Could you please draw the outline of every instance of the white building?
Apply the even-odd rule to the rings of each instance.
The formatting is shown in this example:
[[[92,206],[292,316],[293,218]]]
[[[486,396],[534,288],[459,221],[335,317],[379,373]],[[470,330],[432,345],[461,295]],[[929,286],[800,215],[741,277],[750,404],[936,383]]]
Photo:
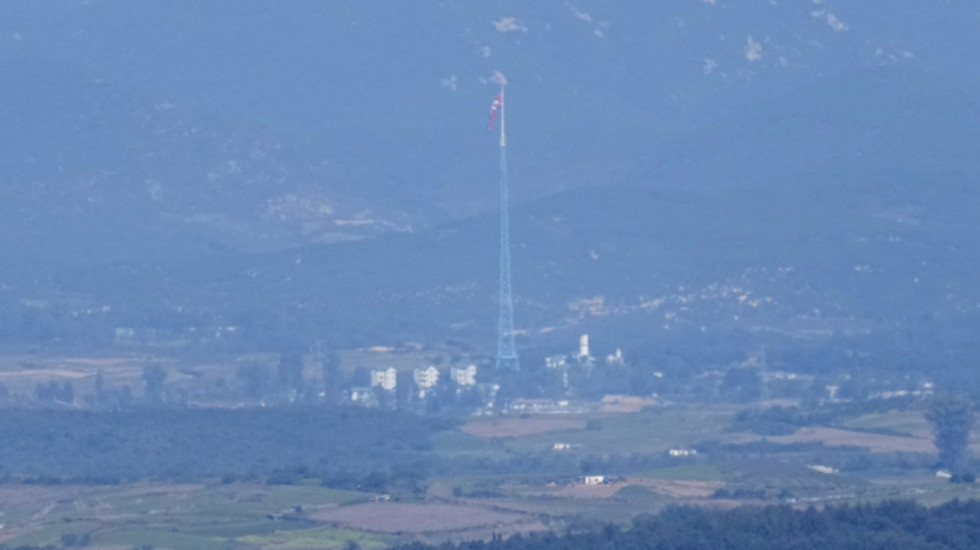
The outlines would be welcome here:
[[[474,386],[476,383],[476,379],[477,367],[472,364],[465,368],[458,368],[454,367],[450,369],[450,375],[453,381],[459,386]]]
[[[697,450],[693,449],[669,449],[669,456],[674,457],[689,457],[697,455]]]
[[[351,403],[366,407],[374,407],[378,406],[378,400],[373,391],[372,388],[366,387],[352,387],[349,394]]]
[[[429,390],[436,386],[438,382],[440,374],[435,367],[431,365],[424,369],[420,368],[413,369],[413,379],[418,391],[417,395],[419,399],[425,399]]]
[[[579,352],[577,358],[581,361],[587,361],[591,360],[590,350],[589,345],[589,338],[588,334],[584,334],[580,336],[579,343]]]
[[[397,386],[397,371],[392,366],[386,369],[378,370],[371,369],[371,387],[379,386],[386,391],[394,391]]]
[[[605,476],[601,475],[592,475],[588,476],[583,476],[583,483],[586,485],[602,485],[605,481]]]
[[[545,358],[545,364],[546,368],[551,369],[559,369],[563,368],[567,366],[567,355],[553,355]]]
[[[437,384],[439,377],[439,371],[435,367],[431,365],[424,369],[416,368],[413,372],[413,379],[417,387],[424,389],[428,389],[433,387]]]
[[[617,348],[614,353],[607,356],[606,359],[606,363],[609,365],[624,365],[624,358],[621,349]]]
[[[569,410],[569,400],[555,400],[544,398],[519,398],[511,401],[510,406],[510,411],[517,413],[540,413],[544,414],[561,413],[567,413]]]

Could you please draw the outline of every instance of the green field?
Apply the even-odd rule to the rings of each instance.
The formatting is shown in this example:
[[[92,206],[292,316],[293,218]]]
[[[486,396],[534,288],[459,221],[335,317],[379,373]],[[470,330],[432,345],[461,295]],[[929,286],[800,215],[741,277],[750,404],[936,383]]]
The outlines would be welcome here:
[[[314,523],[305,519],[306,512],[353,502],[363,502],[372,498],[369,494],[311,486],[217,485],[132,484],[115,486],[60,486],[54,487],[0,486],[0,492],[6,524],[1,541],[9,546],[60,544],[62,535],[89,535],[94,543],[109,545],[144,546],[195,549],[225,548],[228,541],[250,536],[261,536],[313,527]]]
[[[0,484],[1,543],[13,548],[20,545],[62,545],[62,536],[88,536],[92,546],[176,548],[198,550],[278,548],[341,549],[353,542],[361,549],[375,550],[421,538],[429,542],[488,537],[498,530],[576,529],[607,522],[626,524],[637,514],[656,511],[672,504],[731,505],[741,502],[813,504],[873,502],[904,497],[930,504],[977,496],[973,485],[955,485],[939,479],[923,465],[902,471],[875,470],[823,473],[814,469],[816,457],[835,456],[832,449],[814,444],[784,451],[745,432],[733,432],[733,417],[743,405],[715,404],[649,408],[633,413],[510,416],[474,419],[468,427],[479,426],[480,436],[465,433],[466,427],[435,433],[430,455],[435,474],[427,479],[421,491],[401,495],[426,522],[425,535],[383,526],[390,512],[384,502],[357,508],[339,508],[374,500],[375,494],[326,488],[311,478],[298,485],[267,485],[259,483],[223,483],[213,480],[190,484],[134,483],[108,486]],[[918,411],[892,412],[849,418],[842,424],[851,430],[920,435],[930,428]],[[518,519],[506,525],[486,523],[451,530],[448,517],[425,515],[433,504],[444,510],[485,511],[488,517],[503,511]],[[643,458],[641,471],[612,471],[608,485],[584,486],[581,465],[591,460],[594,469],[615,463],[609,457],[635,457]],[[327,519],[335,512],[353,513],[366,507],[374,511],[366,524]],[[672,459],[664,451],[675,447],[707,449],[690,459]],[[570,444],[570,449],[554,450],[557,442]],[[497,430],[524,435],[494,435]]]
[[[724,469],[714,464],[693,464],[680,466],[652,469],[630,477],[669,480],[719,481],[725,481],[726,473]]]
[[[538,450],[549,449],[557,442],[568,443],[584,453],[619,454],[642,453],[660,453],[677,446],[689,446],[701,441],[716,438],[724,434],[731,424],[737,408],[722,405],[712,407],[692,408],[688,407],[647,409],[636,413],[618,414],[606,413],[591,415],[590,418],[599,422],[593,429],[568,430],[506,439],[504,444],[507,448],[517,450]]]
[[[915,411],[897,411],[893,410],[884,413],[870,414],[851,419],[843,424],[846,427],[859,430],[872,431],[927,438],[931,437],[932,428],[922,413]]]

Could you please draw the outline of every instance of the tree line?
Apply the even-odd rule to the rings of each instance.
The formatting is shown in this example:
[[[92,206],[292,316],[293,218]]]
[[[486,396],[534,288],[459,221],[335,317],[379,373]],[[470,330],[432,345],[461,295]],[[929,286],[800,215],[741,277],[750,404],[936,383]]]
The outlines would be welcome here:
[[[491,541],[471,541],[458,544],[448,543],[437,546],[415,543],[404,546],[398,550],[803,550],[970,550],[980,547],[980,501],[954,501],[935,508],[928,508],[911,501],[891,501],[878,504],[799,510],[787,506],[753,507],[746,506],[729,510],[686,507],[671,507],[658,514],[636,517],[628,529],[613,525],[600,525],[581,531],[568,530],[563,535],[552,532],[516,536],[506,539],[496,536]]]

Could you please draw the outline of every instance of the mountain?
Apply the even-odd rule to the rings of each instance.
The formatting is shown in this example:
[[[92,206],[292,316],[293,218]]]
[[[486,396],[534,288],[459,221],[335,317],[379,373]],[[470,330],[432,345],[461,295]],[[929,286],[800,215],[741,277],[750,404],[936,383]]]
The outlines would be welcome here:
[[[0,65],[13,83],[0,92],[3,216],[1,295],[14,325],[49,327],[35,333],[77,341],[110,339],[112,326],[244,326],[258,346],[303,345],[320,338],[342,348],[408,339],[492,342],[496,282],[496,143],[482,131],[497,70],[508,77],[509,158],[514,197],[514,258],[517,319],[531,345],[584,327],[633,325],[638,338],[666,338],[677,329],[803,332],[792,327],[855,332],[909,330],[926,317],[951,321],[975,315],[978,298],[970,282],[977,248],[975,222],[980,68],[963,60],[976,46],[977,8],[963,2],[751,2],[676,0],[641,6],[599,3],[458,5],[349,2],[270,4],[167,3],[66,2],[46,11],[23,4],[4,6]]]
[[[379,218],[362,199],[340,189],[325,189],[338,172],[327,163],[311,163],[279,142],[264,138],[249,129],[187,115],[166,101],[152,103],[132,96],[69,63],[19,60],[2,63],[0,70],[11,78],[0,94],[0,114],[6,122],[0,135],[5,154],[0,163],[5,209],[0,247],[17,255],[65,261],[82,261],[201,254],[216,246],[255,250],[293,246],[298,242],[341,240],[409,226],[405,217]]]
[[[316,183],[326,195],[348,190],[376,205],[393,205],[433,224],[493,209],[493,140],[480,133],[494,86],[486,80],[498,69],[509,78],[512,143],[526,157],[524,182],[515,191],[521,201],[575,186],[602,184],[612,166],[623,167],[611,174],[624,179],[657,166],[676,139],[766,98],[782,97],[844,72],[874,67],[910,68],[966,89],[978,86],[980,71],[962,55],[980,46],[970,24],[977,19],[976,8],[965,2],[942,2],[925,8],[913,2],[750,2],[675,0],[640,6],[587,3],[537,4],[502,2],[486,6],[384,2],[296,2],[285,8],[248,0],[234,6],[185,0],[161,6],[114,2],[67,1],[43,9],[26,4],[5,6],[0,58],[25,63],[58,60],[154,106],[169,105],[191,125],[203,120],[224,123],[260,142],[279,144],[313,166],[329,166],[334,172]],[[281,183],[286,190],[304,180],[292,175]],[[100,161],[111,166],[116,160],[108,149]]]

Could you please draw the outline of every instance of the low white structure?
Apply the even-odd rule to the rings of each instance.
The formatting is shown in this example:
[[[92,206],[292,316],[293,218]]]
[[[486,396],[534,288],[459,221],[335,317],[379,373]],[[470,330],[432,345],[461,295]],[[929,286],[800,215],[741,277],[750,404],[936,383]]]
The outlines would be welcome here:
[[[567,366],[567,355],[553,355],[545,358],[545,367],[549,369],[559,369],[563,368]]]
[[[583,483],[586,485],[600,485],[605,483],[605,476],[601,475],[590,475],[583,477]]]
[[[689,457],[697,455],[697,449],[669,449],[669,456],[674,457]]]
[[[511,401],[509,408],[511,412],[520,413],[539,413],[543,414],[560,413],[565,413],[569,412],[569,400],[555,400],[544,398],[519,398]]]
[[[624,358],[621,349],[617,348],[613,354],[607,355],[606,360],[607,365],[624,365]]]
[[[553,446],[553,450],[558,451],[569,450],[573,447],[570,444],[566,443],[555,443]]]
[[[375,370],[371,370],[371,387],[379,386],[386,391],[394,391],[397,386],[397,371],[392,366],[387,369]]]
[[[355,404],[365,407],[375,407],[379,405],[378,400],[372,388],[368,387],[352,387],[350,390],[350,401]]]
[[[458,368],[454,367],[450,369],[450,375],[453,381],[459,386],[474,386],[476,382],[477,366],[472,364],[465,368]]]
[[[821,465],[808,465],[807,467],[812,470],[819,473],[824,474],[830,475],[839,473],[838,470],[829,466]]]

